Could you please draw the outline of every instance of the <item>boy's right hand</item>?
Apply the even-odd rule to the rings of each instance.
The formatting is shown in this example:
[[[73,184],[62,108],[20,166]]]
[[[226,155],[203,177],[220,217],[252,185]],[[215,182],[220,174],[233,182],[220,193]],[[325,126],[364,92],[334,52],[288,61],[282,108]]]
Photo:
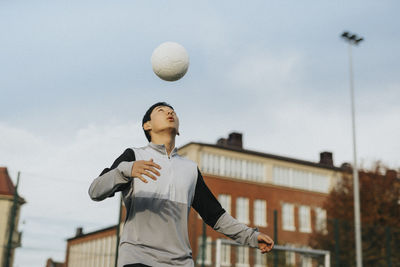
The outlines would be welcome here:
[[[132,167],[131,176],[134,178],[138,178],[145,183],[149,182],[142,176],[145,175],[149,177],[154,180],[157,180],[156,176],[152,175],[154,174],[160,177],[160,173],[156,170],[161,168],[158,164],[154,163],[152,158],[148,161],[143,160],[137,161],[135,161]]]

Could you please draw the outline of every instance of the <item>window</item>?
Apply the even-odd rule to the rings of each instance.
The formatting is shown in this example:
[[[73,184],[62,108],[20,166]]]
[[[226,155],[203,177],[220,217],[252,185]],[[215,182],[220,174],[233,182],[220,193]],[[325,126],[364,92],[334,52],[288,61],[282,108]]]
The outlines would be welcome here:
[[[302,255],[301,256],[301,267],[310,267],[314,266],[312,264],[312,258],[310,256]]]
[[[315,229],[318,233],[319,232],[327,233],[327,215],[326,210],[325,210],[321,208],[316,208],[315,211]]]
[[[201,156],[201,167],[202,171],[208,173],[209,171],[209,162],[208,164],[209,155],[206,153],[202,153]]]
[[[246,168],[247,170],[247,162],[245,160],[241,160],[241,178],[245,180],[249,179],[248,178]]]
[[[217,175],[221,174],[220,173],[221,161],[221,156],[217,155],[214,155],[214,171],[213,173]]]
[[[255,163],[256,180],[262,182],[266,182],[265,169],[264,164],[260,163]]]
[[[283,230],[291,231],[295,231],[294,216],[294,204],[284,203],[282,207],[282,218]]]
[[[304,171],[298,170],[293,170],[293,187],[301,189],[309,189],[310,187],[310,177],[309,173]]]
[[[273,166],[273,181],[275,184],[289,187],[319,192],[328,193],[330,184],[330,179],[328,175],[321,174],[307,171],[299,170],[292,168],[277,166]]]
[[[257,180],[256,177],[256,175],[254,169],[255,163],[254,163],[250,161],[248,161],[247,166],[247,171],[248,179],[251,180]]]
[[[323,175],[314,173],[312,175],[312,183],[311,181],[312,186],[312,190],[320,192],[324,192],[327,193],[329,192],[330,180],[328,176],[327,175]]]
[[[225,165],[226,167],[225,163],[226,159],[224,156],[220,156],[219,169],[219,175],[223,176],[224,174],[225,176]]]
[[[221,247],[221,266],[230,266],[231,264],[231,246],[227,244],[222,244]]]
[[[285,260],[286,266],[295,266],[295,259],[296,257],[295,252],[289,251],[285,251]]]
[[[291,186],[291,179],[289,170],[291,170],[288,168],[275,166],[273,169],[273,180],[275,184],[286,186]]]
[[[236,267],[248,267],[249,265],[249,248],[246,246],[238,246],[237,249],[237,254]]]
[[[302,232],[307,232],[307,233],[311,232],[311,220],[310,211],[310,207],[306,206],[300,206],[299,209],[299,230]]]
[[[247,224],[249,223],[249,202],[248,198],[238,197],[236,201],[236,219],[241,222]]]
[[[236,159],[233,159],[233,176],[238,177],[240,176],[240,161]]]
[[[233,177],[245,180],[250,180],[260,182],[266,182],[265,169],[264,164],[248,160],[236,159],[232,157],[227,157],[205,152],[202,152],[200,158],[200,163],[201,171],[206,173]]]
[[[258,250],[254,250],[254,260],[255,262],[254,267],[263,267],[267,266],[267,254],[263,254]]]
[[[225,175],[230,176],[232,176],[232,159],[228,157],[227,159],[226,157],[225,165],[226,163],[225,168]]]
[[[211,265],[211,246],[212,242],[211,237],[207,237],[206,241],[204,259],[204,264],[207,265]],[[198,249],[197,262],[198,264],[202,264],[203,262],[203,238],[201,235],[198,239]]]
[[[266,202],[267,201],[258,199],[254,201],[254,224],[258,226],[267,226],[266,209]]]
[[[224,194],[220,194],[218,197],[218,199],[221,205],[226,211],[229,215],[231,212],[231,196],[229,195]]]
[[[217,169],[217,164],[219,164],[215,161],[217,161],[217,156],[216,156],[212,154],[207,155],[209,156],[208,160],[208,164],[210,164],[210,165],[209,169],[210,173],[216,173]]]

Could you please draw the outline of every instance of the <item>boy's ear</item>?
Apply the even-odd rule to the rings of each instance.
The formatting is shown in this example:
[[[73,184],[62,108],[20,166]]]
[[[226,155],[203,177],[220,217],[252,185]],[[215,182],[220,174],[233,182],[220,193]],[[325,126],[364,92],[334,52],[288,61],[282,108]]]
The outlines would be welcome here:
[[[150,130],[151,130],[151,125],[150,121],[147,121],[147,122],[143,124],[143,128],[145,131]]]

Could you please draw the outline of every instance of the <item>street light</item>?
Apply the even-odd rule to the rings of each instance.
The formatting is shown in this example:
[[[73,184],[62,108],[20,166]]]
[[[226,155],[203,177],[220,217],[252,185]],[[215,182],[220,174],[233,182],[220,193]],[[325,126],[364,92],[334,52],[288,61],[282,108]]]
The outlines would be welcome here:
[[[353,146],[353,178],[354,202],[355,224],[355,232],[356,254],[356,261],[357,267],[362,267],[362,254],[361,231],[360,208],[359,187],[359,181],[357,164],[356,145],[355,121],[354,88],[353,76],[352,55],[352,45],[357,45],[364,40],[362,37],[359,37],[355,34],[351,34],[348,32],[344,32],[341,36],[345,41],[349,43],[349,54],[350,76],[350,82],[351,104],[352,124]]]

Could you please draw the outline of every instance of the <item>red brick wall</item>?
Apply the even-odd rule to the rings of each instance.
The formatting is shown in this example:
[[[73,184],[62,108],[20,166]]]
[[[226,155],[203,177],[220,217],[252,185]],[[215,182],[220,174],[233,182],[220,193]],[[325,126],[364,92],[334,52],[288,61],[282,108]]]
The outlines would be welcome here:
[[[315,219],[313,207],[322,207],[323,203],[327,196],[326,194],[317,193],[313,192],[257,183],[241,180],[225,179],[214,176],[204,176],[205,182],[216,197],[220,194],[226,194],[231,196],[231,216],[236,217],[236,197],[245,197],[249,199],[249,208],[250,226],[254,228],[253,211],[254,199],[264,199],[267,203],[267,227],[259,227],[259,230],[269,235],[273,238],[274,228],[274,210],[278,210],[278,243],[283,244],[287,243],[296,244],[308,245],[308,240],[310,233],[305,233],[299,232],[298,205],[306,205],[311,207],[311,222],[312,230],[314,230],[314,223]],[[189,220],[189,236],[193,252],[193,257],[195,260],[197,253],[197,238],[202,235],[202,220],[198,217],[196,212],[192,210]],[[286,231],[282,230],[281,213],[281,203],[290,203],[295,205],[295,209],[294,214],[296,231]],[[211,236],[213,240],[224,236],[207,227],[207,236]]]

